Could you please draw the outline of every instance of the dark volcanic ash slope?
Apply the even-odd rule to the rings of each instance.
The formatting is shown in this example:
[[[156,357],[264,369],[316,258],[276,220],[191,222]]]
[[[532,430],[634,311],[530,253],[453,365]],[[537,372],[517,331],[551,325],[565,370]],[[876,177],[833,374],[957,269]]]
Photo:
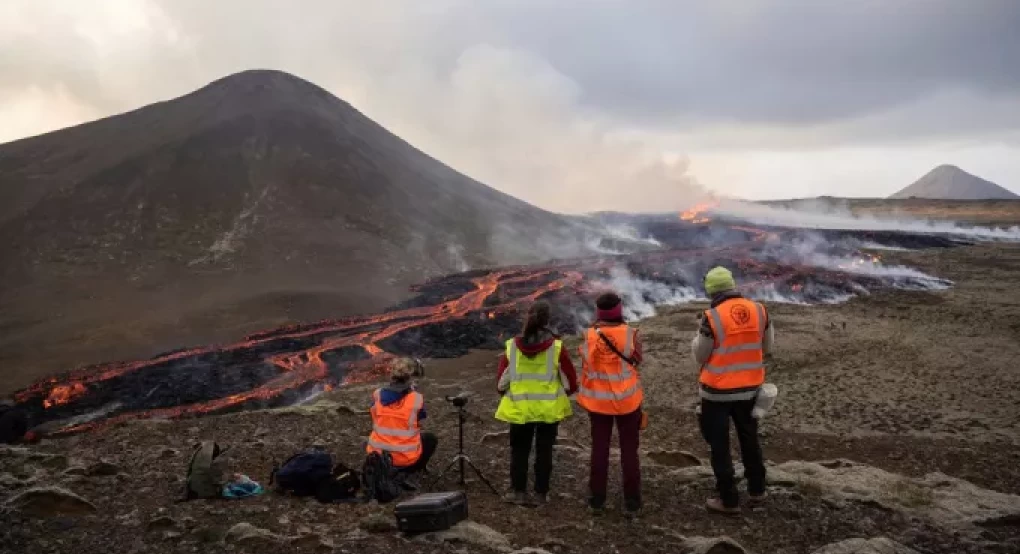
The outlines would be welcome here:
[[[0,146],[0,358],[8,378],[17,367],[37,373],[102,360],[144,355],[190,343],[226,340],[273,323],[330,317],[382,308],[407,295],[407,286],[427,276],[463,269],[466,264],[521,263],[568,252],[578,241],[572,222],[501,193],[463,175],[419,151],[318,86],[277,71],[248,71],[222,79],[186,96],[94,122]],[[564,252],[506,248],[515,243],[537,243],[562,245]]]

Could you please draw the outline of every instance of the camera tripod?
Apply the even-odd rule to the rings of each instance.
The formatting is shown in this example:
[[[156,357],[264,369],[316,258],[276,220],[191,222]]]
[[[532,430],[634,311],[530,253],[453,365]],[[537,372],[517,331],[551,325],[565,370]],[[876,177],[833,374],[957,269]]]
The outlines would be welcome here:
[[[450,469],[459,464],[459,484],[462,488],[466,485],[465,478],[465,464],[469,466],[475,473],[478,477],[494,494],[499,495],[497,490],[465,453],[464,448],[464,427],[467,417],[467,413],[464,404],[455,403],[458,411],[458,427],[459,433],[458,452],[446,467],[428,487],[431,489],[440,482],[444,476]]]

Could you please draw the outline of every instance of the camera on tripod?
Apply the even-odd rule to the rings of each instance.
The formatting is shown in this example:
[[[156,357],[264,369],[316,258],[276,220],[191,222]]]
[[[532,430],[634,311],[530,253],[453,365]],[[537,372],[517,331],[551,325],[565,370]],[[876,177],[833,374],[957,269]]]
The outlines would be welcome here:
[[[466,406],[470,399],[470,398],[467,392],[462,392],[455,396],[444,396],[445,400],[451,403],[456,407],[462,407]]]

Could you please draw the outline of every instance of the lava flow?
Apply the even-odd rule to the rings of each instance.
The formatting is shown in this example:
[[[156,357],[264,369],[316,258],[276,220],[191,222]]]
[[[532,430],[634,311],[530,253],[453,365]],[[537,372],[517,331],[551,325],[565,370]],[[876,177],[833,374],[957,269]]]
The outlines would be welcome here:
[[[77,432],[139,417],[172,418],[235,409],[288,404],[340,385],[382,378],[395,356],[448,357],[461,355],[473,348],[496,348],[519,327],[518,311],[540,297],[554,305],[554,324],[564,333],[575,332],[588,322],[593,297],[604,288],[616,288],[625,296],[625,304],[662,305],[698,298],[702,274],[715,264],[731,266],[747,295],[765,300],[810,303],[841,301],[855,294],[885,287],[922,289],[945,288],[949,283],[907,268],[888,268],[876,257],[851,246],[863,242],[905,248],[952,247],[954,240],[934,235],[840,231],[828,232],[752,227],[704,215],[715,204],[707,204],[671,218],[635,218],[635,230],[664,246],[657,250],[558,261],[540,266],[523,266],[474,271],[437,278],[414,287],[415,298],[384,313],[293,325],[254,334],[233,344],[183,349],[144,360],[103,364],[78,369],[36,383],[17,393],[15,398],[38,422],[49,422],[57,433]]]

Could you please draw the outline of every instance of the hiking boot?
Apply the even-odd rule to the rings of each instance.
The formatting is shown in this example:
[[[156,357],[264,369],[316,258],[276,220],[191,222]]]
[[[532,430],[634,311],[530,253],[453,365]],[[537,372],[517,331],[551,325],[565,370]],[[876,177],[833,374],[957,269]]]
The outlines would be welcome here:
[[[635,519],[641,516],[642,504],[640,499],[627,498],[624,502],[624,515],[630,519]]]
[[[594,497],[590,497],[588,503],[590,511],[593,516],[599,517],[605,514],[605,497],[596,497],[592,496]]]
[[[548,493],[536,493],[533,498],[535,505],[542,506],[547,504],[549,500],[548,497]]]
[[[741,511],[739,506],[731,507],[726,507],[720,498],[711,498],[706,501],[705,505],[706,509],[712,512],[727,515],[739,515]]]
[[[763,492],[757,495],[749,494],[748,496],[749,500],[749,504],[753,506],[757,506],[763,504],[767,500],[768,496],[767,492],[763,491]]]
[[[525,506],[529,504],[528,497],[525,492],[509,492],[503,498],[503,502],[519,506]]]

